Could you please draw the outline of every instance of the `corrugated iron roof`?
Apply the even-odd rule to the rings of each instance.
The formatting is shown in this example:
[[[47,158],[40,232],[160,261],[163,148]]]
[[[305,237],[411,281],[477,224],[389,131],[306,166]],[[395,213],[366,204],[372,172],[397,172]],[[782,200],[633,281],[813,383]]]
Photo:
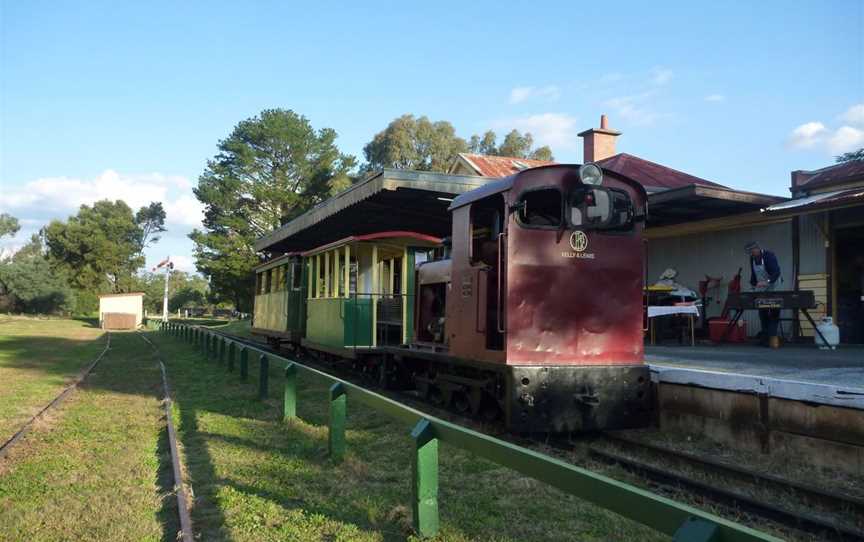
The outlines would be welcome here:
[[[793,191],[807,190],[814,187],[851,182],[858,180],[864,180],[864,160],[854,160],[807,172],[798,172],[804,174],[805,178],[799,181],[797,185],[792,187]]]
[[[694,176],[626,153],[620,153],[596,162],[605,169],[610,170],[637,181],[644,186],[649,193],[695,185],[728,188],[723,185]]]
[[[467,153],[458,153],[460,157],[471,165],[478,175],[497,178],[505,177],[519,172],[525,169],[542,166],[555,164],[557,162],[514,157],[497,156]]]
[[[864,187],[822,193],[795,199],[769,206],[762,211],[773,214],[802,214],[824,210],[831,208],[842,207],[859,204],[864,204]]]
[[[372,174],[362,181],[334,196],[272,232],[256,240],[255,251],[272,250],[282,252],[307,249],[344,237],[348,234],[361,234],[398,229],[406,229],[440,237],[449,233],[449,214],[446,209],[452,198],[459,194],[475,189],[493,180],[483,177],[403,170],[385,169]]]

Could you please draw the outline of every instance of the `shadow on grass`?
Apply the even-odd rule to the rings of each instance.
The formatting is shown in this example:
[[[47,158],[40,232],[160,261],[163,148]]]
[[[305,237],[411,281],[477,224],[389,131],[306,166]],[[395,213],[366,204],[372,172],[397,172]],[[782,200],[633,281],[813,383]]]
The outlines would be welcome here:
[[[99,317],[88,317],[80,316],[78,317],[73,317],[72,319],[86,324],[86,327],[93,328],[100,328],[99,321]]]
[[[243,507],[259,507],[252,515],[265,517],[273,504],[284,511],[295,510],[307,517],[326,517],[330,529],[358,529],[362,532],[375,532],[386,541],[405,540],[404,526],[385,517],[371,518],[369,507],[347,498],[339,481],[353,476],[350,466],[334,464],[327,456],[327,411],[324,405],[328,387],[326,382],[303,378],[300,383],[299,415],[304,422],[286,423],[282,420],[281,401],[284,367],[271,359],[269,375],[269,400],[258,400],[259,358],[250,354],[247,381],[240,380],[238,359],[233,373],[227,371],[227,363],[204,359],[200,349],[193,353],[189,344],[163,335],[156,342],[171,361],[168,368],[180,416],[180,431],[196,501],[193,517],[197,531],[204,540],[224,540],[230,537],[226,522],[239,529]],[[402,476],[395,489],[375,498],[386,510],[402,508],[407,501],[407,476]],[[363,420],[350,425],[352,446],[362,446],[374,437],[362,433],[364,426],[384,427],[381,420]],[[410,471],[409,456],[403,453],[404,464],[399,471]],[[238,505],[237,494],[255,497]]]

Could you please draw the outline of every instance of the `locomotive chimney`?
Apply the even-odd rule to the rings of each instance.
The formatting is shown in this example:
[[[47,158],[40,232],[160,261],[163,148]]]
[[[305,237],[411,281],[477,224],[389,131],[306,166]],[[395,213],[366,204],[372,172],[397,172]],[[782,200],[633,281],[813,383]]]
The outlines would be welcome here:
[[[615,140],[622,133],[617,131],[609,129],[607,116],[603,114],[600,120],[600,128],[592,128],[577,134],[584,139],[583,145],[583,163],[596,162],[612,156],[616,154],[615,145]]]

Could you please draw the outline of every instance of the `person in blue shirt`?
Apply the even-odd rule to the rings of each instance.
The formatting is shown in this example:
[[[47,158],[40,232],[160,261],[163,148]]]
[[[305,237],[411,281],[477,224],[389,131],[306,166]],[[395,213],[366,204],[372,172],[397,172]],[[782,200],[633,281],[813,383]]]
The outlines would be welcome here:
[[[755,291],[772,291],[781,281],[781,273],[778,259],[773,252],[764,249],[755,241],[747,244],[745,250],[749,253],[751,272],[750,283]],[[760,309],[759,314],[761,326],[761,342],[767,342],[769,338],[777,336],[779,323],[780,313],[779,309]]]

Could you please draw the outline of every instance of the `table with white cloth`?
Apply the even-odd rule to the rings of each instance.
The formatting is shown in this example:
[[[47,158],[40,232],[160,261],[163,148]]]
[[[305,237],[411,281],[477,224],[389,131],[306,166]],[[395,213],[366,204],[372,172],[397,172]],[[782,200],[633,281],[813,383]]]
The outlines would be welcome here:
[[[689,317],[691,345],[695,345],[695,320],[699,315],[699,311],[697,305],[675,305],[665,306],[649,305],[647,308],[647,314],[649,322],[650,338],[651,345],[655,345],[655,333],[654,318],[673,315],[685,315]]]

